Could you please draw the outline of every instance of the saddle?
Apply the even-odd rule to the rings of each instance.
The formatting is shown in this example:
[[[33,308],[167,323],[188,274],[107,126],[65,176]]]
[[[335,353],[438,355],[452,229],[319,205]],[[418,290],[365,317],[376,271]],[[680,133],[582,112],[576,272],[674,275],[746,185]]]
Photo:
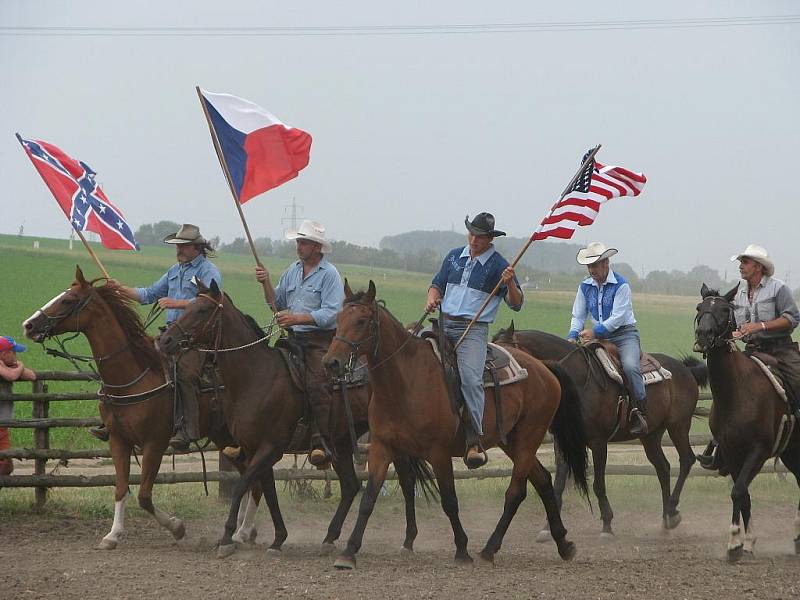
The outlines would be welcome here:
[[[782,454],[789,442],[796,424],[789,402],[786,389],[783,384],[783,379],[778,369],[778,360],[773,356],[764,352],[754,351],[747,351],[744,353],[755,362],[764,373],[772,385],[779,396],[784,402],[786,409],[786,414],[782,416],[774,444],[772,449],[771,456],[776,457]]]
[[[286,338],[279,338],[275,344],[275,348],[278,350],[286,365],[293,384],[301,391],[306,392],[305,373],[305,363],[303,358],[302,351],[297,348]],[[355,369],[348,373],[345,379],[347,389],[361,387],[369,383],[369,373],[365,357],[359,357]],[[332,390],[336,391],[341,389],[341,385],[338,381],[332,384]]]
[[[621,362],[616,346],[610,342],[594,341],[589,344],[589,349],[593,351],[595,355],[609,377],[624,387],[625,386]],[[641,352],[640,367],[644,385],[646,386],[668,380],[672,378],[672,373],[661,365],[659,361],[649,354]]]

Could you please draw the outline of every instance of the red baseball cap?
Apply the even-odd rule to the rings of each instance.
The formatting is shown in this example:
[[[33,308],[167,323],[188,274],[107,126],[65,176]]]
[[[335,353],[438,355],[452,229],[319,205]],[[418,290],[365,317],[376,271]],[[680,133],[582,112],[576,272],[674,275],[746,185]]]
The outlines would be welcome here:
[[[12,350],[16,352],[25,352],[27,349],[27,347],[21,344],[16,343],[13,337],[7,336],[0,336],[0,352]]]

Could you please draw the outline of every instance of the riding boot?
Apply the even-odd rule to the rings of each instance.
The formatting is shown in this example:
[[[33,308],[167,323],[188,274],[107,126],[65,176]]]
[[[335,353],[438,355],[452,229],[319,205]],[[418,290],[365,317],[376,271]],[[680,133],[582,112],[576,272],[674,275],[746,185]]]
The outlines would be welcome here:
[[[332,458],[332,454],[324,438],[319,432],[315,424],[312,425],[311,448],[309,455],[309,462],[318,469],[324,470],[330,467]]]
[[[466,447],[464,458],[465,465],[470,469],[475,469],[483,466],[489,461],[485,451],[480,444],[479,437],[471,423],[465,423],[464,427]]]
[[[88,433],[101,441],[107,442],[109,439],[109,434],[108,430],[105,425],[101,423],[99,426],[89,428]]]
[[[696,457],[701,467],[705,469],[715,471],[719,470],[721,463],[719,459],[719,455],[718,444],[712,439],[708,444],[702,454],[697,454]]]
[[[174,450],[184,451],[188,450],[191,442],[192,441],[187,432],[185,427],[181,426],[169,440],[169,444]]]
[[[646,418],[645,407],[645,400],[640,401],[636,401],[633,408],[630,413],[630,433],[635,436],[639,436],[647,434],[648,430],[648,426]]]

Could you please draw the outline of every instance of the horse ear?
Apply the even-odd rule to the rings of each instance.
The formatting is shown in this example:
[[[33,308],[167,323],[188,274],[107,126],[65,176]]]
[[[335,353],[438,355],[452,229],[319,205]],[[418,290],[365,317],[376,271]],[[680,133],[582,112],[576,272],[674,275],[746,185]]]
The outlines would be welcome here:
[[[220,293],[220,289],[215,279],[212,279],[209,288],[206,289],[210,291],[215,295],[219,295]]]
[[[738,284],[732,289],[728,292],[726,293],[724,297],[726,301],[730,303],[736,295],[738,292],[739,287],[740,283],[736,283]]]
[[[704,283],[703,282],[700,292],[702,298],[704,298],[708,295],[710,290],[709,290],[708,286]]]
[[[366,297],[367,302],[371,303],[375,300],[376,292],[376,288],[374,282],[370,279]]]
[[[76,268],[75,281],[83,287],[84,286],[88,285],[88,283],[84,276],[84,275],[79,265],[76,265]]]
[[[349,298],[353,296],[353,292],[350,286],[347,278],[345,278],[344,281],[344,293],[346,298]]]

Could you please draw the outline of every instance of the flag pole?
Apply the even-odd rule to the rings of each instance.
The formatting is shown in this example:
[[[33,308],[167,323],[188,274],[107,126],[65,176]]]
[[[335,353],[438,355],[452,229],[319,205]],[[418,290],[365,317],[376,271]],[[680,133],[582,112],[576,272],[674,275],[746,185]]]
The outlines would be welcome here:
[[[553,213],[562,199],[570,192],[578,179],[586,167],[594,158],[601,147],[600,143],[589,152],[576,173],[567,185],[558,200],[554,203],[545,219],[549,218]],[[503,283],[500,279],[490,294],[489,294],[456,343],[453,349],[458,348],[471,328],[486,308]],[[532,234],[527,241],[514,258],[510,265],[513,269],[534,241],[534,237]]]
[[[82,231],[77,228],[68,215],[65,215],[68,221],[75,232],[77,233],[85,248],[98,267],[105,278],[110,279],[109,273],[107,271],[97,255],[88,243],[83,234]],[[16,136],[26,154],[33,164],[33,160],[26,149],[19,133],[15,133]],[[42,178],[45,184],[54,196],[54,197],[59,198],[46,179]]]
[[[214,146],[218,159],[223,170],[227,181],[235,204],[244,228],[249,245],[256,263],[259,267],[263,267],[255,247],[254,242],[237,194],[226,162],[223,155],[216,131],[211,120],[206,104],[199,86],[195,86],[198,97],[211,134]]]

